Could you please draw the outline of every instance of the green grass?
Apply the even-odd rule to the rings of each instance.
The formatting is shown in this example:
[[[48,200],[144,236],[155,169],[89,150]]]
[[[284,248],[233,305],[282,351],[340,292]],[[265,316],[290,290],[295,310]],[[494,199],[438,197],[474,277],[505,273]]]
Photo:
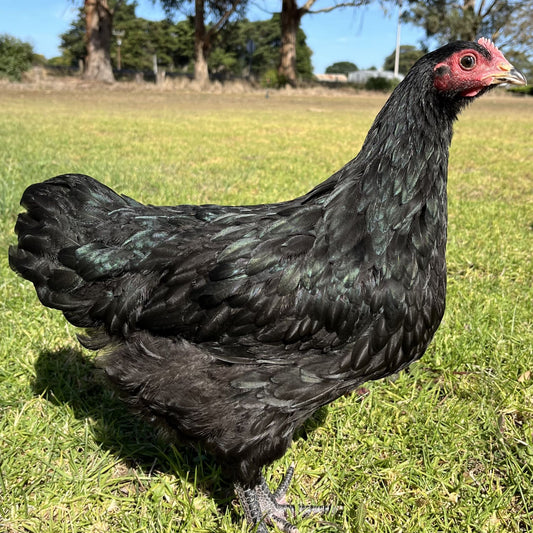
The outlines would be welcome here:
[[[110,392],[92,364],[93,355],[81,349],[61,314],[41,307],[30,284],[16,277],[8,268],[6,249],[14,240],[13,230],[20,197],[26,185],[65,172],[86,172],[129,195],[148,203],[254,203],[287,199],[306,191],[348,161],[357,151],[384,97],[287,95],[208,95],[120,89],[108,90],[29,91],[2,86],[0,109],[0,296],[0,530],[8,532],[245,532],[242,514],[216,465],[198,451],[167,446],[151,429],[130,414]],[[532,263],[533,183],[531,134],[533,126],[532,99],[486,97],[467,110],[457,124],[450,162],[449,293],[445,319],[424,359],[396,379],[367,384],[368,395],[342,398],[323,411],[283,458],[267,472],[273,484],[292,460],[299,464],[291,498],[346,505],[340,516],[298,520],[301,531],[406,533],[433,532],[525,532],[533,529],[533,270]]]

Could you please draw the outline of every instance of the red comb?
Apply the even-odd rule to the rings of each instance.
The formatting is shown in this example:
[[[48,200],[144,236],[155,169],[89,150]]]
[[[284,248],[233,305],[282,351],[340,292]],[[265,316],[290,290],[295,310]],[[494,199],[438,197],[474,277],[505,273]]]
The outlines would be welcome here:
[[[483,37],[478,40],[478,44],[482,46],[487,49],[490,53],[493,53],[502,54],[491,40],[484,37]]]

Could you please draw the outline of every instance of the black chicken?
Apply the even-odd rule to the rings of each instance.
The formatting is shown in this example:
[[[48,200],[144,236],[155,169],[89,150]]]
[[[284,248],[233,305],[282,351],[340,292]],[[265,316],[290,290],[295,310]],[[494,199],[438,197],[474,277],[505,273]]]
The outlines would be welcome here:
[[[445,256],[447,218],[446,193],[448,153],[454,119],[467,103],[499,83],[524,84],[525,80],[488,39],[471,42],[454,42],[424,56],[413,67],[376,118],[359,155],[331,177],[302,197],[287,202],[250,206],[146,206],[114,192],[88,176],[69,174],[28,187],[21,201],[27,212],[20,215],[16,227],[19,245],[10,249],[10,266],[33,284],[43,305],[60,309],[69,322],[88,331],[80,340],[89,349],[109,348],[100,360],[109,377],[129,403],[153,421],[172,428],[184,442],[200,443],[218,459],[232,480],[248,521],[260,532],[267,532],[266,523],[275,523],[286,532],[297,531],[287,520],[294,509],[283,500],[293,469],[273,494],[262,477],[262,468],[284,454],[296,429],[317,409],[369,380],[393,374],[422,356],[439,325],[445,308],[446,277]],[[303,507],[304,514],[324,510],[319,507]]]

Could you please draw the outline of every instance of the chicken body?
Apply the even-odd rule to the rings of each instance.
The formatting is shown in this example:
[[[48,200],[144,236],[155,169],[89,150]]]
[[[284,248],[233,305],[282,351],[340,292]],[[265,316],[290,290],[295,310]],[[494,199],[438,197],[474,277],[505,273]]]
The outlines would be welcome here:
[[[493,45],[455,42],[426,56],[416,64],[377,117],[358,156],[308,194],[288,202],[251,206],[147,206],[118,194],[90,177],[70,173],[27,188],[21,201],[26,210],[17,221],[18,245],[10,250],[11,266],[34,284],[42,304],[62,310],[68,321],[88,331],[82,343],[92,349],[111,347],[99,362],[127,401],[154,422],[170,427],[182,440],[201,444],[215,456],[235,483],[249,521],[265,532],[263,517],[293,532],[277,498],[266,490],[261,469],[284,454],[296,429],[317,409],[369,380],[381,378],[404,368],[423,354],[444,316],[446,286],[446,174],[453,122],[463,105],[505,78],[478,88],[441,80],[453,72],[452,59],[472,49],[493,70],[505,60]],[[505,82],[523,83],[523,77],[508,67]]]

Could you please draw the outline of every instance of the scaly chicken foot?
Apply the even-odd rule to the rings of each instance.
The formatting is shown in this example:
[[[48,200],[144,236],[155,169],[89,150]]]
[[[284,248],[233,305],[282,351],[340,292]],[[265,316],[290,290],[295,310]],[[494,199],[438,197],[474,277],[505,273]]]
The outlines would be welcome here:
[[[275,525],[284,533],[298,533],[297,527],[290,523],[288,519],[298,514],[303,517],[315,514],[325,514],[332,511],[338,511],[339,507],[325,506],[314,506],[310,505],[298,506],[287,504],[286,494],[292,480],[295,467],[291,465],[276,490],[272,493],[262,475],[258,484],[251,488],[244,489],[240,484],[235,484],[235,490],[243,508],[246,519],[254,528],[255,533],[269,533],[266,524]]]

